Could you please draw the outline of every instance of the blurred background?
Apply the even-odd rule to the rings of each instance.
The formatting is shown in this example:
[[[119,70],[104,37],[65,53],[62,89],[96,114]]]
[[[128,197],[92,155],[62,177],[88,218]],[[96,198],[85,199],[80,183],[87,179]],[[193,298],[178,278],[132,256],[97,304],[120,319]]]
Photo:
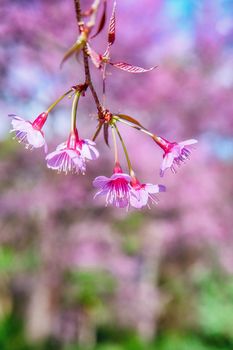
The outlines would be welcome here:
[[[142,75],[131,75],[110,67],[107,85],[107,103],[110,110],[131,115],[153,131],[171,141],[197,138],[199,142],[190,161],[175,175],[168,172],[162,181],[167,187],[167,193],[161,194],[158,206],[140,211],[105,208],[103,199],[93,201],[94,191],[91,181],[98,175],[111,176],[113,164],[112,151],[105,146],[101,136],[96,142],[102,157],[89,165],[86,176],[60,175],[46,168],[43,150],[27,151],[9,135],[10,123],[6,114],[15,113],[31,121],[72,85],[83,82],[82,65],[74,58],[70,59],[61,70],[59,66],[64,53],[76,39],[77,33],[73,1],[19,0],[0,0],[0,108],[1,112],[0,145],[0,350],[126,350],[233,350],[233,221],[232,216],[233,120],[233,0],[117,0],[117,38],[112,50],[112,61],[120,60],[147,67],[159,65],[155,71]],[[160,183],[159,170],[162,153],[147,136],[121,127],[122,134],[127,136],[126,143],[136,171],[142,182]],[[62,101],[51,114],[45,128],[50,150],[66,139],[69,128],[71,101]],[[81,101],[78,120],[81,136],[91,138],[95,129],[95,108],[89,91]],[[93,47],[104,51],[107,27],[92,43]],[[100,74],[91,67],[96,88],[101,91]],[[112,1],[108,0],[108,17],[111,13]],[[91,2],[82,0],[83,9]]]

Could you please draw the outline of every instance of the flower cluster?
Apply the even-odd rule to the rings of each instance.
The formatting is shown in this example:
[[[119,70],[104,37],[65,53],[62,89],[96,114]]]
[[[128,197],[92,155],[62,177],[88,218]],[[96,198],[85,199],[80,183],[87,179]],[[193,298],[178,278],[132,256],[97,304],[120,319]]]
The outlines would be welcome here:
[[[119,164],[116,164],[113,175],[109,178],[105,176],[100,176],[96,178],[93,182],[94,186],[99,189],[95,196],[104,195],[106,196],[106,207],[109,203],[112,205],[119,208],[132,206],[133,207],[139,209],[147,205],[149,208],[149,203],[157,203],[158,200],[155,194],[166,191],[165,186],[161,185],[145,184],[140,183],[136,177],[123,173],[121,168]]]
[[[107,49],[103,55],[96,53],[90,44],[90,40],[100,33],[104,26],[106,14],[106,1],[95,1],[89,10],[82,13],[79,1],[75,0],[78,21],[80,34],[75,44],[65,54],[62,63],[73,54],[83,53],[84,59],[85,82],[72,87],[60,97],[44,112],[39,115],[33,122],[25,120],[17,115],[10,114],[12,129],[18,141],[24,143],[26,147],[30,149],[44,147],[46,154],[48,149],[42,129],[52,109],[66,96],[73,99],[71,117],[71,129],[66,141],[58,145],[55,150],[46,155],[47,167],[59,172],[80,174],[85,174],[87,161],[96,160],[99,156],[95,141],[102,129],[105,142],[109,145],[109,130],[113,131],[112,135],[114,154],[114,168],[112,177],[99,176],[92,182],[97,191],[95,197],[106,196],[106,203],[119,208],[126,208],[133,207],[139,209],[159,202],[155,195],[166,190],[165,186],[159,184],[141,183],[136,176],[131,163],[127,148],[117,125],[121,123],[147,134],[164,152],[159,175],[163,176],[166,170],[170,168],[173,173],[183,163],[189,158],[191,149],[196,140],[192,139],[181,142],[171,142],[160,136],[155,135],[130,116],[110,112],[105,106],[106,100],[105,96],[106,86],[106,70],[107,64],[131,73],[142,73],[150,71],[156,67],[147,69],[122,62],[113,63],[110,59],[110,49],[115,41],[116,15],[116,2],[111,16],[108,31]],[[77,112],[80,96],[85,96],[85,91],[90,88],[97,110],[97,128],[91,140],[80,138],[77,126]],[[103,93],[102,104],[100,101],[92,82],[89,65],[89,57],[95,66],[102,72]],[[123,172],[119,161],[117,137],[122,145],[128,166],[128,173]],[[103,3],[103,13],[96,34],[91,37],[91,32],[95,25],[96,15],[101,3]]]

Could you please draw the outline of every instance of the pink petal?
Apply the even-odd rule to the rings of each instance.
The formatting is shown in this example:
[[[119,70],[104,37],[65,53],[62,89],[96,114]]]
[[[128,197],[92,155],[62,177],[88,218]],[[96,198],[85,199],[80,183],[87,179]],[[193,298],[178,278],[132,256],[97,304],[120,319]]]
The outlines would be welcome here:
[[[99,153],[97,149],[94,147],[95,143],[93,142],[88,142],[91,140],[83,140],[82,149],[81,147],[81,152],[82,156],[90,160],[94,160],[98,158],[99,157]]]
[[[124,179],[128,182],[132,181],[131,180],[131,178],[128,174],[122,173],[116,173],[111,176],[111,180],[120,179],[120,178]]]
[[[161,176],[163,176],[164,172],[166,169],[171,167],[173,163],[174,159],[174,155],[170,152],[166,154],[165,153],[161,167]]]
[[[9,117],[16,120],[20,120],[23,121],[21,120],[26,121],[24,119],[14,114],[8,114],[8,118]]]
[[[47,166],[52,169],[60,171],[69,172],[70,170],[70,172],[74,171],[78,173],[80,170],[83,174],[86,170],[85,163],[75,150],[64,149],[66,150],[57,151],[57,150],[47,155],[46,159],[47,161]]]
[[[63,142],[56,147],[56,151],[64,150],[67,146],[67,142]]]
[[[182,142],[179,142],[179,145],[182,146],[186,146],[190,145],[195,144],[198,142],[196,139],[189,139]]]
[[[145,189],[148,193],[153,194],[155,194],[160,192],[164,192],[166,191],[166,187],[162,185],[157,185],[157,184],[155,185],[151,184],[147,184],[145,185]]]
[[[109,199],[110,204],[111,204],[116,207],[119,208],[124,208],[128,206],[129,202],[127,197],[115,198],[115,196],[111,202]]]
[[[13,119],[11,123],[12,123],[13,129],[13,130],[17,130],[22,131],[29,132],[33,129],[32,124],[28,121],[17,119]]]
[[[44,136],[43,135],[41,131],[33,129],[33,130],[30,131],[32,132],[28,132],[27,137],[28,143],[34,147],[37,148],[44,146],[45,142]]]
[[[142,208],[142,207],[147,205],[148,199],[148,192],[143,189],[136,190],[132,189],[130,193],[130,205],[138,209]]]
[[[94,196],[94,199],[99,196],[107,195],[109,191],[109,188],[104,188],[100,189]]]
[[[93,182],[93,186],[99,188],[101,188],[105,186],[110,180],[108,177],[104,176],[99,176],[95,178]]]
[[[159,188],[159,192],[166,192],[166,186],[158,184],[160,185],[158,185]]]
[[[95,142],[89,139],[85,139],[83,140],[85,144],[93,146],[97,145],[96,144]]]

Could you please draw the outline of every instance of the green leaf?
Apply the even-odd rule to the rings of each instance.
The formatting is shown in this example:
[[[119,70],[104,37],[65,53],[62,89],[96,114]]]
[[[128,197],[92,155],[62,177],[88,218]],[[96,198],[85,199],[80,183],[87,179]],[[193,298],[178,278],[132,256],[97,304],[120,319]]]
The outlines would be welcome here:
[[[121,119],[129,121],[129,122],[139,126],[142,127],[143,127],[137,120],[130,116],[123,114],[117,114],[116,116],[120,117]]]

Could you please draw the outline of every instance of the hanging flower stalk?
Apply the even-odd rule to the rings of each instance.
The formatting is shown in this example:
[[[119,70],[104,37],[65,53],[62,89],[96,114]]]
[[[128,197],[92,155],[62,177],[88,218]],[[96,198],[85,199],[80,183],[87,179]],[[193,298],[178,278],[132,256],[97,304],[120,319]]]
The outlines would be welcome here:
[[[33,121],[26,120],[14,114],[10,114],[12,127],[11,132],[15,132],[15,138],[20,142],[25,144],[26,148],[38,148],[43,147],[47,153],[47,145],[44,132],[44,127],[49,116],[58,103],[67,97],[72,101],[70,131],[65,141],[57,146],[55,150],[46,155],[47,167],[58,172],[81,174],[85,174],[88,162],[96,159],[100,156],[95,143],[102,129],[104,142],[109,146],[109,129],[111,132],[114,155],[113,172],[109,177],[102,175],[95,178],[93,184],[97,191],[95,198],[105,196],[105,205],[110,205],[120,208],[132,208],[140,209],[158,203],[157,195],[167,190],[163,184],[144,183],[139,180],[133,167],[130,159],[127,147],[119,129],[119,123],[144,133],[150,137],[153,143],[160,147],[164,151],[160,169],[160,176],[164,175],[165,171],[170,168],[173,173],[190,157],[192,148],[198,140],[192,139],[180,142],[171,142],[144,127],[138,120],[128,115],[115,113],[106,108],[106,70],[109,65],[130,73],[145,73],[153,70],[156,66],[147,69],[124,62],[113,62],[110,55],[112,46],[116,41],[116,1],[114,2],[107,33],[107,48],[103,54],[97,53],[93,48],[92,42],[95,37],[100,34],[105,25],[107,0],[94,0],[90,8],[83,12],[79,0],[74,0],[75,9],[79,33],[76,41],[67,51],[62,60],[62,64],[73,55],[83,55],[83,67],[85,75],[85,81],[70,88]],[[81,138],[77,123],[78,109],[79,104],[87,89],[90,89],[97,112],[97,125],[92,139]],[[102,87],[102,99],[100,99],[93,84],[89,64],[89,59],[101,73]],[[119,142],[122,146],[128,167],[127,171],[123,171],[118,151]],[[98,11],[102,11],[98,25],[96,23]]]

